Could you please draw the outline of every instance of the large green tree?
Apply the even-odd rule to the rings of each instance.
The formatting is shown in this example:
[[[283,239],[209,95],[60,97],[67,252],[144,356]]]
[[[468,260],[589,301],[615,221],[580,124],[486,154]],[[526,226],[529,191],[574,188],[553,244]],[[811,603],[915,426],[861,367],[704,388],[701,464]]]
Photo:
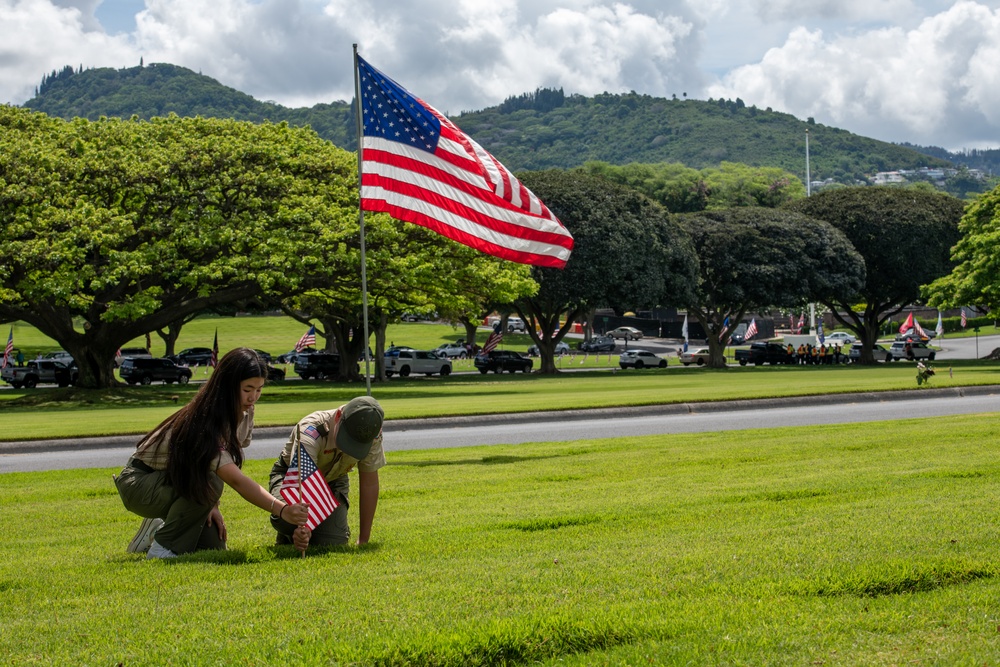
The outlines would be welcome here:
[[[951,271],[950,249],[959,239],[958,223],[964,210],[963,202],[951,196],[909,188],[875,187],[851,187],[828,191],[788,204],[789,209],[828,222],[844,233],[864,261],[866,279],[859,295],[851,299],[835,298],[819,299],[842,325],[855,332],[862,345],[860,361],[867,364],[875,363],[872,350],[884,323],[920,297],[920,288]]]
[[[25,320],[55,340],[78,360],[82,386],[105,387],[114,385],[113,362],[116,350],[131,339],[182,320],[191,313],[262,294],[291,294],[323,279],[330,254],[337,253],[356,211],[356,162],[350,154],[327,143],[310,130],[221,120],[166,118],[147,122],[114,120],[64,122],[22,109],[0,106],[0,318]]]
[[[518,313],[529,325],[527,331],[538,347],[542,373],[556,373],[554,348],[590,308],[611,304],[627,305],[634,308],[684,303],[693,289],[696,273],[696,261],[689,239],[666,210],[639,192],[599,177],[573,172],[551,170],[523,174],[522,182],[540,198],[574,236],[574,249],[564,269],[532,267],[532,275],[539,286],[537,294],[514,302]]]
[[[728,337],[723,327],[727,319],[732,330],[747,312],[773,306],[788,307],[823,298],[849,298],[857,293],[864,281],[863,262],[844,235],[829,224],[796,213],[760,207],[745,207],[725,210],[687,214],[680,217],[692,239],[699,262],[698,286],[693,299],[686,304],[689,315],[693,315],[706,333],[710,354],[709,366],[720,368],[725,367],[724,349]]]
[[[959,230],[962,236],[953,249],[952,258],[956,265],[951,273],[935,280],[922,290],[929,304],[938,307],[956,307],[964,305],[978,305],[994,310],[1000,307],[1000,187],[997,187],[968,206],[959,224]]]

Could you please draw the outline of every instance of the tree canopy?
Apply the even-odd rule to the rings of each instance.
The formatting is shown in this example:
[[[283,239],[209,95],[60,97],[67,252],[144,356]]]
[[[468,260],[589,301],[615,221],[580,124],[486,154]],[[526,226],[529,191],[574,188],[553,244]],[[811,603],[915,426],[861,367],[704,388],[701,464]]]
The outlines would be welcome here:
[[[352,155],[327,143],[310,130],[223,120],[166,118],[143,122],[112,119],[63,121],[21,109],[0,106],[0,317],[27,321],[58,342],[77,359],[83,386],[112,386],[114,352],[132,338],[163,327],[201,309],[262,294],[287,294],[303,290],[322,279],[345,238],[356,233],[356,164]]]
[[[757,207],[750,207],[688,214],[680,216],[685,228],[691,236],[699,262],[698,286],[693,298],[685,305],[707,334],[712,367],[725,367],[724,350],[728,331],[733,330],[747,312],[774,306],[791,308],[812,300],[852,297],[865,280],[863,262],[844,235],[828,224],[793,212]],[[723,328],[728,319],[728,329]]]
[[[517,311],[526,322],[535,322],[541,336],[530,325],[527,331],[539,348],[542,372],[555,372],[554,347],[589,308],[611,304],[634,308],[684,302],[694,286],[696,261],[689,239],[667,211],[637,191],[595,176],[572,172],[550,170],[521,174],[522,182],[538,196],[574,236],[574,250],[564,270],[532,267],[532,276],[540,287],[536,295],[516,301]]]
[[[964,209],[963,203],[952,196],[910,188],[875,187],[853,187],[821,192],[816,195],[790,203],[788,209],[828,222],[845,234],[864,261],[866,279],[856,299],[833,298],[819,299],[841,324],[855,332],[862,344],[861,363],[873,363],[872,350],[883,323],[920,297],[920,288],[951,271],[950,249],[960,238],[958,224]]]
[[[940,307],[955,307],[965,305],[978,305],[994,310],[1000,307],[1000,234],[1000,186],[980,197],[968,207],[958,226],[962,237],[954,247],[951,258],[957,264],[950,274],[939,278],[923,289],[930,305]]]

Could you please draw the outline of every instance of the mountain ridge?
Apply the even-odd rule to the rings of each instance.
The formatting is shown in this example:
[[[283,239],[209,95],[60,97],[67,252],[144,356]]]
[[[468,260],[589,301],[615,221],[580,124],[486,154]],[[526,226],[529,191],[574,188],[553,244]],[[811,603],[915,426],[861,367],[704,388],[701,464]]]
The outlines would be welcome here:
[[[879,171],[943,167],[969,163],[970,156],[950,153],[940,148],[895,144],[857,135],[780,112],[745,105],[741,100],[704,100],[658,98],[633,92],[623,94],[565,95],[562,90],[542,89],[510,97],[498,106],[460,113],[451,119],[512,170],[571,168],[592,160],[614,164],[678,162],[696,169],[715,167],[726,161],[758,166],[779,167],[805,180],[805,143],[808,130],[811,180],[831,179],[843,183],[859,182]],[[62,118],[138,117],[143,119],[166,115],[223,117],[260,123],[285,121],[296,126],[309,126],[322,137],[347,150],[356,150],[356,129],[352,103],[337,101],[300,109],[262,101],[186,68],[164,62],[127,68],[64,69],[45,76],[34,97],[22,106]],[[1000,171],[1000,151],[983,151],[971,156],[977,167]]]

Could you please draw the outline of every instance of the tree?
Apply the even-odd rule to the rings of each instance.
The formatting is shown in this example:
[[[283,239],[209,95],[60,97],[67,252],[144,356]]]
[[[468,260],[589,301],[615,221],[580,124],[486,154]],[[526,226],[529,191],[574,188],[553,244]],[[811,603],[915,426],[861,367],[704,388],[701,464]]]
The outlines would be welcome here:
[[[923,293],[930,305],[938,307],[955,307],[974,304],[994,310],[1000,307],[1000,240],[996,232],[1000,225],[1000,187],[997,187],[968,206],[958,226],[962,237],[953,248],[951,258],[956,264],[950,274],[940,277],[924,287]]]
[[[699,322],[706,333],[710,354],[709,366],[716,368],[725,368],[724,351],[728,334],[747,312],[773,306],[790,307],[821,298],[851,298],[863,284],[864,274],[863,262],[844,235],[828,224],[796,213],[757,207],[746,207],[684,215],[680,218],[692,239],[699,263],[698,286],[693,299],[686,304],[688,312]]]
[[[696,262],[689,240],[666,210],[636,191],[600,178],[580,173],[551,170],[523,174],[522,182],[542,200],[574,236],[574,250],[564,270],[532,267],[531,274],[540,287],[535,295],[515,301],[517,313],[529,324],[528,333],[538,347],[542,373],[555,373],[554,347],[590,307],[611,304],[639,307],[683,302],[693,288]]]
[[[788,204],[788,209],[828,222],[845,234],[865,262],[865,282],[856,299],[819,299],[842,325],[856,333],[862,345],[860,361],[867,364],[875,363],[872,352],[883,323],[920,297],[920,287],[948,273],[952,268],[950,249],[959,239],[958,223],[963,211],[963,203],[948,195],[911,189],[860,186],[827,191]]]
[[[0,317],[28,321],[71,353],[79,365],[81,386],[112,387],[115,351],[131,339],[178,322],[194,312],[262,294],[287,294],[303,290],[323,277],[330,256],[336,254],[356,208],[356,162],[350,154],[323,141],[311,130],[219,120],[163,118],[147,122],[112,120],[64,122],[22,109],[0,106]]]

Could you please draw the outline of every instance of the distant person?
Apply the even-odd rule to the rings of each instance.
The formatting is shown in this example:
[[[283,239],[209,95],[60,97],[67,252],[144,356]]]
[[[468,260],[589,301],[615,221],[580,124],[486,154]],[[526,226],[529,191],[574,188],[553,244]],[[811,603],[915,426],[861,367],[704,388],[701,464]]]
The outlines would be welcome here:
[[[146,518],[127,550],[134,553],[147,551],[147,558],[170,558],[202,549],[225,549],[228,534],[219,505],[224,483],[228,485],[248,502],[294,525],[304,525],[308,516],[308,504],[288,504],[271,496],[262,486],[245,475],[241,469],[244,460],[243,449],[251,443],[254,420],[254,407],[267,378],[267,365],[257,352],[248,348],[235,348],[222,357],[213,373],[188,404],[162,422],[141,440],[115,483],[126,509]]]
[[[799,365],[805,365],[806,361],[806,348],[805,344],[801,343],[797,349],[797,359]]]
[[[24,355],[22,351],[18,350],[16,357],[16,362],[18,367],[23,367],[24,365]]]
[[[278,532],[276,544],[292,544],[302,552],[310,545],[320,546],[346,544],[351,538],[348,520],[349,472],[357,466],[359,487],[359,531],[356,544],[365,544],[370,540],[379,494],[379,469],[386,464],[382,443],[383,409],[373,397],[363,396],[354,399],[336,409],[313,412],[298,422],[270,473],[270,491],[275,498],[280,497],[280,488],[292,460],[297,433],[301,449],[307,452],[326,481],[331,493],[339,506],[312,530],[302,525],[287,521],[288,517],[271,516],[271,525]]]

